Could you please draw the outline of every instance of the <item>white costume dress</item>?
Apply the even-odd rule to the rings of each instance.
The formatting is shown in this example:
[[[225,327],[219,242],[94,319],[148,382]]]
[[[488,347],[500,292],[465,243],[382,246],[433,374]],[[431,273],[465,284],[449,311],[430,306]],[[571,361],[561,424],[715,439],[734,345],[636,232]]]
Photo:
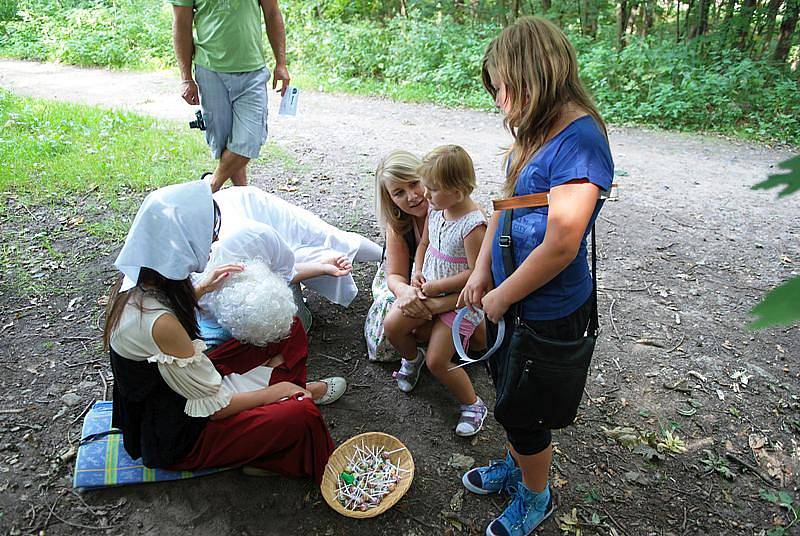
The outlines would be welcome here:
[[[380,246],[356,233],[343,231],[327,223],[317,216],[306,210],[265,192],[257,187],[228,187],[213,194],[222,214],[221,241],[234,234],[237,230],[250,224],[249,219],[272,227],[294,255],[295,263],[321,262],[336,254],[346,255],[350,261],[379,261],[382,253]],[[302,283],[334,303],[348,307],[358,292],[352,274],[341,277],[324,275],[306,280]],[[270,257],[261,255],[265,260]]]

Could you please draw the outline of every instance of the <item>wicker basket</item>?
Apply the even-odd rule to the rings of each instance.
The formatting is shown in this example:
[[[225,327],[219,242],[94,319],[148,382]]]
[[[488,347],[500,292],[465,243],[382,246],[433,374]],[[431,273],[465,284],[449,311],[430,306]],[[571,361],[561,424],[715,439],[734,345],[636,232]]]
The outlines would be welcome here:
[[[408,490],[413,479],[415,466],[411,453],[406,449],[391,455],[391,462],[410,472],[405,473],[395,489],[384,498],[377,507],[362,511],[347,509],[336,500],[337,480],[339,474],[346,468],[348,456],[352,455],[354,445],[359,445],[363,444],[369,447],[383,447],[386,452],[406,447],[396,437],[380,432],[370,432],[354,436],[339,446],[332,454],[326,467],[321,485],[321,492],[327,504],[337,512],[347,517],[362,519],[374,517],[383,513],[393,506]]]

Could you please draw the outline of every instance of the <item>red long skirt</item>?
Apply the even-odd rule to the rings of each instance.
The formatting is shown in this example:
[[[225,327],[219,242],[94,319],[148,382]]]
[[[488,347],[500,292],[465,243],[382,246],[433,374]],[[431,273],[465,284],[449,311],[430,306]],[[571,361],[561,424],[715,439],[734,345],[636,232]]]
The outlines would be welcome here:
[[[248,465],[291,477],[311,477],[319,485],[329,456],[335,448],[326,425],[317,407],[309,397],[302,400],[294,398],[244,411],[221,420],[210,420],[187,458],[172,468],[176,470],[193,470],[198,468]],[[285,362],[273,370],[270,384],[286,381],[305,387],[308,344],[306,334],[296,318],[290,336],[282,341],[262,348],[232,340],[211,351],[208,356],[221,374],[244,373],[281,353]]]

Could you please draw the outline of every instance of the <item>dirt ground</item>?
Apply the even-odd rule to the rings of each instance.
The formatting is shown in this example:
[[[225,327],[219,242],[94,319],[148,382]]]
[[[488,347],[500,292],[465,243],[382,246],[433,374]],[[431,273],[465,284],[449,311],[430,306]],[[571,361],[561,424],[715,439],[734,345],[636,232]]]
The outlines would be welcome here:
[[[759,535],[790,522],[790,514],[764,498],[760,490],[789,492],[797,509],[800,462],[800,327],[796,326],[749,332],[748,312],[768,289],[800,272],[800,195],[776,201],[776,192],[749,190],[792,151],[710,137],[614,127],[610,134],[620,198],[607,204],[598,224],[601,333],[581,414],[575,426],[554,434],[557,450],[551,482],[560,496],[560,509],[538,534],[583,533],[640,535],[717,534]],[[490,417],[486,430],[470,441],[454,436],[455,405],[428,374],[410,397],[397,391],[390,376],[394,366],[367,363],[362,331],[375,265],[357,265],[358,298],[347,311],[309,295],[315,318],[309,362],[310,378],[341,373],[351,384],[345,398],[323,410],[336,443],[362,431],[381,430],[399,437],[413,453],[417,471],[411,490],[396,507],[374,520],[350,521],[329,509],[311,482],[247,477],[236,471],[187,481],[144,485],[80,493],[71,490],[72,451],[79,437],[81,417],[93,401],[108,396],[111,370],[99,344],[100,301],[115,273],[111,264],[121,243],[99,243],[84,229],[109,209],[91,192],[81,199],[55,199],[38,207],[8,194],[1,248],[14,255],[27,274],[23,285],[16,267],[4,266],[0,278],[0,531],[9,534],[322,534],[479,534],[504,505],[502,497],[478,497],[463,493],[459,478],[463,468],[501,456],[505,441],[500,427]],[[499,147],[508,141],[499,115],[310,92],[303,93],[297,118],[277,117],[277,98],[271,104],[270,135],[298,161],[256,163],[251,182],[305,207],[334,224],[380,240],[373,216],[372,172],[379,156],[397,147],[422,152],[444,142],[460,143],[474,156],[480,184],[477,196],[484,204],[499,190]],[[189,120],[192,111],[174,96],[175,80],[169,73],[122,73],[0,60],[0,86],[24,94],[130,108],[162,118]],[[483,369],[471,371],[481,396],[493,402],[491,386]],[[120,198],[143,196],[120,191]]]

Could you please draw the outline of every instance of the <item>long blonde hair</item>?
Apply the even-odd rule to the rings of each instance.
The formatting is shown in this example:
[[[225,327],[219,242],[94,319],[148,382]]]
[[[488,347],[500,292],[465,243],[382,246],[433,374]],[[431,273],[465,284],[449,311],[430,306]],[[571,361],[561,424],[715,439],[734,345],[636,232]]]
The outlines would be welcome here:
[[[400,236],[408,232],[412,227],[412,216],[400,210],[392,199],[386,183],[390,181],[395,181],[401,183],[408,183],[420,180],[417,170],[421,163],[420,158],[411,153],[403,150],[395,150],[381,160],[376,170],[376,214],[381,228],[385,230],[387,226]]]
[[[494,99],[497,92],[491,81],[492,75],[506,84],[510,107],[503,123],[515,140],[506,153],[503,167],[508,170],[503,189],[504,196],[513,196],[517,181],[522,170],[531,158],[543,146],[566,104],[571,103],[587,111],[607,136],[606,127],[589,92],[585,89],[580,79],[575,50],[563,32],[548,20],[538,17],[526,16],[519,19],[504,29],[488,46],[483,59],[482,70],[483,85]]]

